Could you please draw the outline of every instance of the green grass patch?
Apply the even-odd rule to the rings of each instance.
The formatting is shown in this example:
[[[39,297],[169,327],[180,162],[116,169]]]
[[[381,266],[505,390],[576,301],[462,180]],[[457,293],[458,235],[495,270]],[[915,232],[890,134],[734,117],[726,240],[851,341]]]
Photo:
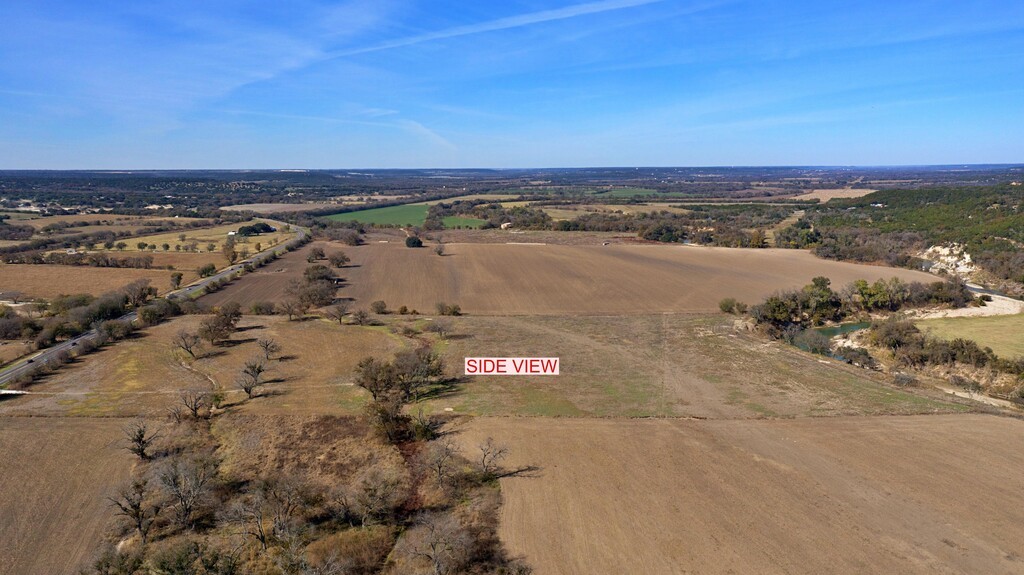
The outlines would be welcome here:
[[[969,339],[984,347],[989,347],[1000,357],[1011,358],[1024,355],[1024,314],[983,317],[945,318],[916,321],[917,328],[925,332],[930,332],[937,337],[948,340],[958,338]]]
[[[356,221],[367,224],[386,225],[422,225],[425,221],[429,206],[420,204],[407,204],[403,205],[369,209],[331,215],[325,218],[336,221]]]
[[[477,229],[487,222],[481,219],[456,216],[449,216],[442,219],[445,228],[453,228],[457,227]]]

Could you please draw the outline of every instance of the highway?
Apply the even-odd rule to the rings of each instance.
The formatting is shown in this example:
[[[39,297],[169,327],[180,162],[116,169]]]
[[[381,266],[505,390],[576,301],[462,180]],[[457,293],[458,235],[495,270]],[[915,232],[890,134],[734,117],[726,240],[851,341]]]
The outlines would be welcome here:
[[[162,297],[169,299],[180,299],[201,297],[203,289],[212,282],[224,280],[242,272],[247,264],[256,264],[274,253],[282,253],[289,247],[303,243],[310,232],[306,229],[292,225],[292,229],[297,231],[296,237],[281,244],[267,249],[234,264],[206,278],[202,278],[180,289],[169,292]],[[94,341],[99,334],[95,328],[73,338],[55,345],[39,352],[34,355],[15,362],[0,371],[0,388],[38,365],[55,358],[63,351],[71,352],[84,341]],[[137,313],[133,311],[122,316],[117,320],[134,322],[137,318]],[[19,392],[0,389],[0,394],[10,394]],[[279,222],[271,222],[279,226],[287,225]]]

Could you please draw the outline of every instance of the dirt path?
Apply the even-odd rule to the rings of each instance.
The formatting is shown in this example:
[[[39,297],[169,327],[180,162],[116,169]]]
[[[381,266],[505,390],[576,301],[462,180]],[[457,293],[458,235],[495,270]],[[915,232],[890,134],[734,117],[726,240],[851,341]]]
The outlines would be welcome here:
[[[647,573],[1024,573],[1024,507],[1015,504],[1024,488],[1024,450],[1020,450],[1024,421],[987,415],[936,415],[905,417],[855,417],[754,421],[634,420],[483,418],[471,421],[458,436],[468,452],[490,435],[511,446],[510,466],[538,465],[536,473],[503,479],[502,537],[513,553],[527,556],[537,575]]]

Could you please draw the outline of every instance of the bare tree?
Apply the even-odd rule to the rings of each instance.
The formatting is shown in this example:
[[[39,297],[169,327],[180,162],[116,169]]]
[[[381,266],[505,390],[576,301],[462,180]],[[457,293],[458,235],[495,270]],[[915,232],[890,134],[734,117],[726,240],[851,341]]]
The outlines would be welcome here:
[[[198,334],[201,338],[207,341],[212,345],[216,345],[217,343],[230,337],[233,327],[226,321],[224,317],[219,314],[205,319],[201,322]]]
[[[356,385],[365,389],[369,392],[374,400],[379,399],[393,389],[396,384],[396,375],[392,365],[388,362],[371,357],[367,357],[359,361],[356,368]]]
[[[195,419],[199,419],[202,408],[206,406],[209,402],[209,394],[202,390],[182,390],[179,394],[179,400],[181,404],[191,415]]]
[[[343,324],[345,318],[349,313],[350,303],[344,300],[329,308],[324,312],[326,318],[336,321],[340,324]]]
[[[118,514],[127,518],[139,534],[142,544],[147,543],[148,534],[160,510],[160,504],[151,501],[148,479],[134,479],[131,483],[118,491],[117,496],[108,498],[118,510]]]
[[[336,251],[329,255],[328,258],[329,261],[333,267],[339,268],[343,267],[349,263],[350,259],[343,251]]]
[[[184,420],[186,411],[181,404],[175,403],[168,408],[168,416],[175,424],[180,423]]]
[[[418,401],[421,391],[427,388],[444,373],[444,364],[442,358],[428,347],[421,347],[414,350],[403,350],[397,353],[392,363],[392,368],[397,386],[404,395],[404,399]]]
[[[211,461],[203,459],[184,461],[179,458],[174,458],[159,472],[158,476],[160,481],[173,503],[177,523],[183,528],[190,527],[194,521],[194,515],[216,474],[216,467]]]
[[[290,321],[297,317],[302,317],[307,309],[298,299],[288,299],[279,303],[278,306],[280,312],[286,315]]]
[[[423,463],[435,478],[439,485],[443,486],[451,474],[453,461],[459,450],[454,440],[450,437],[443,437],[431,442],[424,455]]]
[[[150,286],[150,280],[146,279],[140,279],[132,282],[123,288],[122,292],[126,297],[129,303],[133,308],[137,308],[144,304],[150,297],[156,295],[157,289]]]
[[[150,459],[149,449],[153,443],[159,436],[157,433],[150,433],[147,423],[143,420],[139,419],[134,421],[123,429],[128,441],[127,449],[142,460],[146,460]]]
[[[505,446],[496,444],[492,437],[487,437],[484,443],[479,445],[480,455],[478,460],[480,468],[483,474],[487,476],[491,476],[498,471],[498,463],[507,456],[509,450]]]
[[[172,340],[174,346],[181,349],[190,355],[194,360],[201,349],[202,339],[198,334],[181,330],[176,334]]]
[[[268,548],[270,536],[266,502],[261,491],[248,495],[233,503],[227,510],[224,516],[226,521],[239,525],[242,529],[244,534],[253,537],[265,552]]]
[[[258,356],[254,356],[245,362],[242,373],[255,381],[259,382],[262,376],[267,370],[264,358]]]
[[[431,513],[424,516],[419,522],[420,533],[417,541],[412,548],[412,554],[427,559],[431,565],[433,575],[445,575],[459,571],[467,559],[471,541],[468,533],[458,523],[453,516]]]
[[[353,320],[357,325],[364,326],[369,324],[371,320],[370,316],[366,310],[361,309],[356,311],[353,315]]]
[[[273,338],[261,338],[256,342],[263,352],[264,358],[268,361],[270,360],[272,355],[281,351],[281,347]]]
[[[244,365],[241,373],[236,381],[237,385],[246,393],[247,397],[251,399],[256,393],[263,382],[261,380],[262,376],[266,371],[266,366],[264,357],[256,356],[249,359]]]
[[[447,339],[452,333],[453,329],[453,325],[451,321],[446,319],[436,319],[429,323],[424,329],[424,331],[435,333],[439,336],[440,339]]]
[[[240,389],[246,393],[247,398],[251,399],[256,395],[260,384],[245,376],[238,376],[235,382]]]
[[[365,469],[353,480],[349,487],[348,505],[352,512],[359,517],[363,526],[381,522],[387,523],[392,520],[397,509],[406,501],[410,493],[410,479],[404,467],[377,465]]]

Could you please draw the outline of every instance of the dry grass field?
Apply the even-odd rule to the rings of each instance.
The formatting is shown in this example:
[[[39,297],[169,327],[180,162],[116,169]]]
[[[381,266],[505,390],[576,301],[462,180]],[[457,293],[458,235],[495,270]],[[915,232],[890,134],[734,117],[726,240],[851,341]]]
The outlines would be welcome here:
[[[227,403],[246,413],[337,414],[356,414],[364,399],[364,392],[350,384],[356,363],[365,356],[386,356],[407,344],[382,328],[347,326],[317,320],[287,322],[283,317],[245,317],[229,345],[207,348],[207,356],[194,361],[186,361],[186,356],[172,347],[171,340],[179,330],[194,330],[203,316],[185,316],[141,332],[139,336],[106,348],[79,360],[32,386],[30,395],[0,403],[0,415],[35,415],[89,417],[162,417],[184,389],[213,389],[214,384],[226,391]],[[269,364],[265,397],[240,405],[244,395],[233,383],[245,361],[260,352],[256,342],[260,338],[272,338],[281,343],[283,359],[274,359]]]
[[[0,573],[7,575],[48,574],[75,574],[95,555],[114,520],[114,514],[106,498],[116,486],[127,479],[132,464],[131,455],[121,447],[122,429],[128,420],[31,417],[0,417],[0,475],[3,479],[0,500]]]
[[[198,249],[208,253],[208,244],[214,244],[213,252],[219,252],[229,236],[229,232],[236,231],[246,223],[235,223],[206,228],[188,229],[158,234],[134,237],[122,240],[128,245],[124,251],[138,251],[137,243],[142,242],[152,245],[161,246],[166,243],[172,251],[176,245],[184,246],[193,242],[198,243]],[[288,231],[279,230],[275,232],[248,237],[235,236],[237,251],[247,247],[251,252],[256,253],[255,244],[260,243],[264,249],[290,239],[294,234]],[[95,249],[100,249],[103,245],[98,245]]]
[[[801,250],[766,250],[649,245],[567,246],[545,245],[447,244],[445,256],[437,256],[432,249],[410,249],[399,243],[374,243],[347,250],[356,266],[342,271],[350,285],[339,291],[340,296],[354,298],[358,307],[382,299],[395,308],[404,305],[424,311],[433,309],[437,302],[459,303],[466,313],[481,315],[548,314],[610,314],[712,311],[723,297],[733,297],[753,304],[776,290],[804,286],[816,275],[829,276],[838,287],[858,279],[873,280],[884,277],[899,277],[906,280],[935,281],[934,276],[916,271],[823,260]],[[234,286],[217,295],[222,301],[243,292]]]
[[[916,321],[917,328],[944,339],[964,338],[973,340],[982,346],[990,347],[999,357],[1010,358],[1024,355],[1024,314],[1000,315],[988,317],[941,318]]]
[[[155,269],[103,268],[80,266],[42,265],[23,264],[0,264],[0,293],[13,291],[20,292],[27,298],[51,298],[63,294],[87,293],[97,295],[116,290],[138,279],[149,279],[154,287],[163,292],[169,291],[172,271]]]
[[[820,358],[778,343],[769,343],[757,336],[734,333],[731,320],[725,317],[664,314],[640,316],[600,316],[460,317],[455,322],[455,335],[444,344],[444,354],[452,373],[462,373],[464,357],[560,357],[561,376],[466,376],[452,393],[426,402],[432,412],[443,413],[446,408],[460,414],[516,416],[601,417],[685,417],[733,419],[876,414],[906,414],[962,411],[970,407],[947,403],[940,395],[911,394],[889,386],[878,374]]]
[[[843,189],[819,189],[789,198],[793,200],[818,200],[822,203],[826,203],[833,199],[841,199],[862,197],[876,191],[875,189],[859,189],[845,188]]]
[[[720,573],[810,574],[829,573],[1024,573],[1024,507],[1017,504],[1024,486],[1024,453],[1018,448],[1024,425],[1019,419],[980,415],[937,415],[933,416],[828,418],[764,421],[736,421],[480,418],[471,421],[456,432],[467,453],[491,436],[508,445],[511,455],[505,467],[536,466],[537,470],[501,480],[503,499],[500,536],[513,554],[527,557],[537,575],[566,575]]]
[[[31,342],[19,341],[0,341],[0,365],[3,365],[31,352],[33,348]]]

